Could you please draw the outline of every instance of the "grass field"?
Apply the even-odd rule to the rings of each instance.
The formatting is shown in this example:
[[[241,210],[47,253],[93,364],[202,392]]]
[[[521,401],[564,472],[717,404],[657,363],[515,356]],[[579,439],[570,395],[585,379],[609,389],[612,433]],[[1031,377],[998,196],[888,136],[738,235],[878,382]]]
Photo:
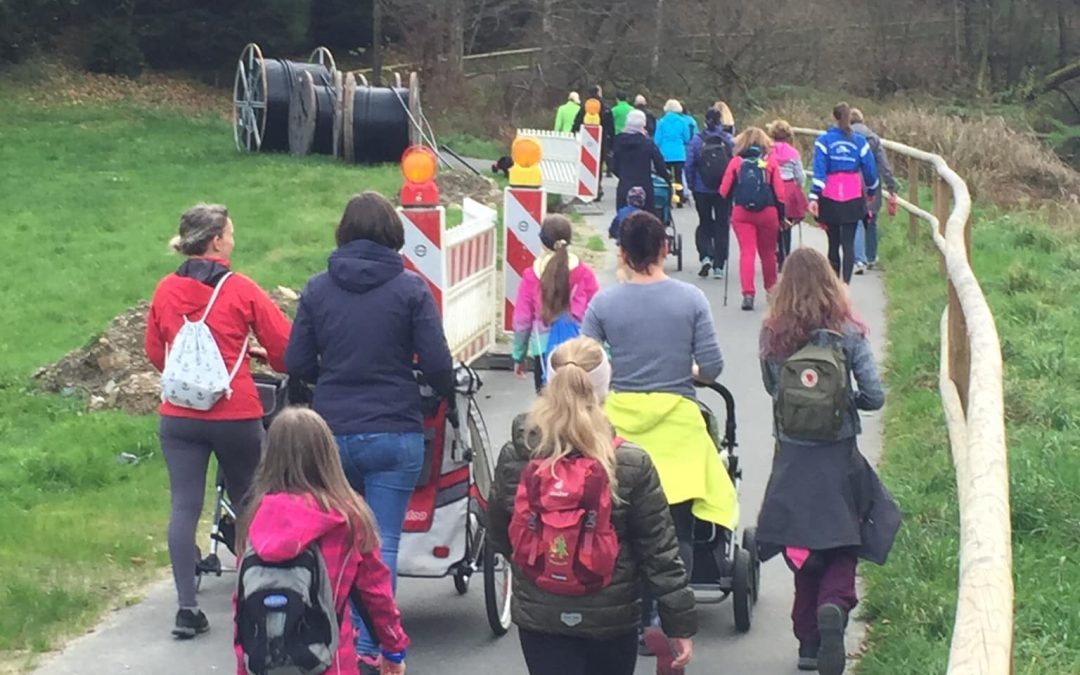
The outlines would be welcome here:
[[[0,600],[0,660],[23,660],[23,652],[49,649],[59,635],[80,633],[109,604],[122,604],[148,577],[160,575],[167,560],[163,533],[168,511],[167,479],[159,454],[135,466],[117,463],[121,451],[142,455],[157,451],[156,420],[113,413],[82,414],[83,401],[37,393],[29,377],[39,367],[84,344],[116,315],[152,293],[158,279],[180,263],[166,248],[182,210],[199,200],[227,204],[236,226],[235,267],[269,288],[279,283],[297,287],[322,267],[333,244],[333,229],[349,196],[366,188],[390,193],[401,187],[397,167],[366,169],[344,166],[329,159],[239,155],[233,150],[230,126],[214,116],[138,108],[131,105],[46,107],[26,102],[8,85],[0,83],[0,230],[8,254],[0,271],[0,301],[5,317],[0,326]]]
[[[1016,603],[1016,675],[1077,675],[1080,669],[1080,562],[1075,555],[1080,537],[1080,393],[1080,355],[1075,348],[1080,330],[1080,239],[1075,228],[1055,231],[1038,224],[1037,214],[1007,215],[997,211],[975,212],[973,265],[996,317],[1005,359],[1007,424],[1009,440]],[[860,666],[860,675],[903,675],[944,672],[955,610],[958,557],[958,536],[955,480],[937,387],[939,345],[938,326],[946,295],[938,260],[925,231],[918,247],[907,246],[907,223],[896,222],[883,226],[890,346],[887,368],[890,399],[886,419],[886,451],[882,475],[905,510],[906,522],[887,568],[864,567],[871,589],[862,607],[872,623],[872,648]]]

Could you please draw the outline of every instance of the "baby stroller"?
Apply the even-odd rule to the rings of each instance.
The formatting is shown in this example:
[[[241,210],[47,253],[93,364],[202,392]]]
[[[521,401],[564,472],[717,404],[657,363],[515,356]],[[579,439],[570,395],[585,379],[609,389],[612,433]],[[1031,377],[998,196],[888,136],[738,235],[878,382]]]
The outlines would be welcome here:
[[[683,271],[683,254],[682,235],[676,232],[675,225],[672,213],[673,191],[671,183],[665,178],[654,174],[652,177],[654,194],[654,211],[664,225],[668,240],[669,252],[676,257],[677,271]]]
[[[753,608],[758,598],[760,585],[760,566],[755,528],[749,527],[735,533],[710,522],[696,520],[694,530],[694,560],[691,586],[699,603],[718,603],[732,597],[736,630],[746,633],[751,627]],[[719,419],[704,402],[698,403],[710,434],[723,459],[729,475],[737,491],[742,475],[737,452],[735,410],[734,398],[727,388],[717,383],[702,386],[719,394],[725,402],[725,421],[722,429]],[[735,537],[741,534],[738,546]]]

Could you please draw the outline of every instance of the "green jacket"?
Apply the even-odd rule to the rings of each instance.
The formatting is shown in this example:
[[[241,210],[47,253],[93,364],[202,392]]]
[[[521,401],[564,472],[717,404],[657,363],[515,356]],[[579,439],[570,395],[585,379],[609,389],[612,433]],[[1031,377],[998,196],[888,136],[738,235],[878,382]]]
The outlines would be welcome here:
[[[573,123],[581,106],[573,101],[568,101],[558,108],[554,128],[555,131],[568,133],[572,132]]]
[[[519,627],[538,632],[596,639],[609,639],[636,632],[641,620],[641,593],[643,580],[657,601],[662,627],[669,637],[691,637],[697,630],[694,594],[689,587],[684,565],[679,557],[676,536],[667,501],[649,456],[637,446],[625,441],[616,451],[617,502],[613,506],[612,521],[621,544],[611,584],[595,594],[576,597],[556,595],[542,591],[521,575],[515,573],[513,580],[512,618]],[[512,440],[502,448],[489,501],[489,541],[501,554],[511,555],[508,530],[520,476],[530,458],[524,426],[525,416],[521,415],[513,423]]]
[[[612,113],[614,120],[614,130],[616,135],[623,132],[628,114],[635,109],[628,101],[620,100],[612,109]]]

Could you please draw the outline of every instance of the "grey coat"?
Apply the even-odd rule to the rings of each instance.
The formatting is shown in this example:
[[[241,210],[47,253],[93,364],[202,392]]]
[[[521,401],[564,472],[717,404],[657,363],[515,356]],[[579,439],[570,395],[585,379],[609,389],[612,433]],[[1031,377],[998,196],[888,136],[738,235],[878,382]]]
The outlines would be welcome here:
[[[879,175],[885,187],[889,192],[896,193],[898,186],[886,153],[879,136],[863,123],[855,123],[851,126],[855,133],[863,135],[867,140],[873,152]],[[874,214],[880,214],[883,202],[882,191],[878,190],[875,194],[874,198],[869,207]]]

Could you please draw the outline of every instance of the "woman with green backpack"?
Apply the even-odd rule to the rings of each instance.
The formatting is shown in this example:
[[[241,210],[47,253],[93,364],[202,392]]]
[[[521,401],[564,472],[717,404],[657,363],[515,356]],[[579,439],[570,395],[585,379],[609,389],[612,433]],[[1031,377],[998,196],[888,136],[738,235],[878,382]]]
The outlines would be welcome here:
[[[771,473],[759,517],[757,535],[762,560],[781,553],[795,576],[795,596],[792,614],[794,633],[799,642],[798,668],[828,675],[841,675],[845,666],[844,633],[850,611],[856,606],[855,573],[859,557],[883,565],[901,520],[898,508],[857,446],[857,436],[861,431],[859,410],[878,410],[884,405],[884,393],[865,325],[857,318],[843,283],[820,252],[802,247],[789,256],[782,277],[773,294],[760,338],[763,385],[774,401],[774,430],[777,442]]]

